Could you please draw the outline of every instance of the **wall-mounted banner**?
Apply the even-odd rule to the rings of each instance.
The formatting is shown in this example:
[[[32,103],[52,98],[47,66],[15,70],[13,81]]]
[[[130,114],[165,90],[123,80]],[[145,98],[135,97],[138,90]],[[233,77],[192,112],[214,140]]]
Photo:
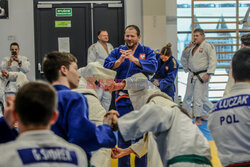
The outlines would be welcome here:
[[[71,21],[69,20],[62,20],[60,21],[55,21],[55,28],[70,28],[71,26]]]
[[[56,17],[71,17],[72,15],[72,8],[56,8]]]
[[[8,0],[0,0],[0,19],[4,19],[8,18],[9,13],[8,8]]]

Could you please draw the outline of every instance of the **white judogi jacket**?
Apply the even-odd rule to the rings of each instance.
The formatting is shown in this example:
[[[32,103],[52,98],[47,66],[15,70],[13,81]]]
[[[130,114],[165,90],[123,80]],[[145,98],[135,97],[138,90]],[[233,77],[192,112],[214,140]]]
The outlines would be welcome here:
[[[192,54],[192,50],[193,50],[195,46],[193,46],[190,48],[185,49],[182,54],[181,61],[182,64],[185,72],[187,72],[191,70],[191,72],[197,72],[205,70],[207,70],[207,72],[205,73],[213,74],[215,70],[217,62],[216,52],[214,47],[212,44],[205,41],[203,41],[197,49],[193,56]]]
[[[0,103],[1,101],[4,107],[5,105],[5,95],[6,85],[8,81],[10,81],[14,83],[16,88],[18,89],[19,88],[24,84],[28,82],[28,80],[25,74],[22,73],[24,72],[9,72],[9,77],[7,78],[2,76],[2,74],[0,71]],[[0,115],[1,117],[1,113],[0,111]]]
[[[231,90],[232,87],[235,83],[235,81],[233,77],[232,76],[232,69],[229,71],[228,79],[223,95],[223,97],[227,96]]]
[[[231,91],[222,99],[218,102],[214,108],[209,114],[208,123],[208,127],[216,144],[218,151],[218,155],[220,159],[223,166],[226,166],[230,164],[240,163],[245,162],[250,162],[250,83],[236,83],[231,89]]]
[[[142,88],[143,82],[142,78],[144,78],[144,84],[148,81],[143,74],[139,73],[132,76],[134,78],[140,79],[137,84],[135,79],[126,78],[126,87],[123,89],[128,89],[129,95],[134,108],[139,110],[131,112],[121,117],[118,122],[119,129],[125,141],[138,138],[151,131],[152,133],[148,143],[156,143],[157,148],[151,145],[148,145],[148,153],[149,163],[151,167],[159,165],[155,156],[160,155],[161,162],[164,167],[177,158],[185,158],[185,156],[191,156],[192,158],[202,157],[205,161],[211,158],[209,145],[207,140],[197,126],[193,124],[191,119],[179,110],[176,103],[172,102],[171,98],[159,90],[149,86]],[[140,156],[145,148],[141,147],[143,151],[137,150],[133,150]],[[181,165],[187,167],[191,164],[184,164]],[[207,164],[196,164],[201,166]],[[145,103],[149,100],[149,104]],[[134,85],[130,82],[136,83]]]
[[[89,119],[97,125],[99,125],[103,124],[104,115],[106,114],[106,111],[101,104],[101,103],[98,97],[95,89],[88,89],[87,86],[87,82],[85,78],[81,77],[80,79],[79,86],[75,91],[76,91],[83,94],[87,99],[89,108]],[[110,167],[111,163],[111,150],[106,148],[102,148],[98,150],[93,152],[92,153],[91,160],[91,165],[93,165],[96,167]]]
[[[91,45],[88,50],[88,65],[91,62],[99,62],[102,66],[104,63],[104,61],[109,54],[114,48],[113,47],[110,43],[105,43],[107,44],[108,52],[107,54],[107,52],[99,41],[97,41],[97,42]]]
[[[86,88],[87,84],[87,82],[85,78],[81,77],[79,83],[79,87],[76,89],[74,90],[76,91],[83,94],[87,99],[88,100],[89,112],[89,119],[97,125],[99,125],[103,124],[104,115],[106,114],[106,111],[102,106],[99,99],[98,98],[97,94],[95,89]]]
[[[29,131],[22,134],[14,141],[0,145],[0,155],[1,159],[0,163],[0,167],[22,167],[26,166],[31,167],[41,167],[45,166],[56,167],[88,167],[88,161],[85,152],[78,146],[67,142],[63,139],[54,134],[52,131],[46,130],[41,130],[33,131]]]
[[[22,60],[22,65],[20,68],[17,62],[15,61],[12,62],[11,66],[8,66],[8,62],[10,58],[11,57],[4,57],[4,59],[1,63],[1,69],[5,69],[9,71],[10,72],[22,72],[24,74],[28,73],[30,70],[30,63],[27,57],[18,55],[18,56],[20,60],[21,62]],[[17,84],[13,81],[9,83],[6,88],[5,92],[8,93],[16,93],[16,92],[18,88],[16,85]]]
[[[112,70],[104,68],[99,62],[91,62],[85,67],[83,67],[78,70],[83,78],[84,78],[84,80],[80,80],[79,86],[81,86],[81,89],[93,89],[87,91],[91,91],[95,93],[95,96],[97,96],[101,102],[102,105],[105,110],[108,111],[111,101],[111,94],[108,92],[104,92],[104,87],[103,85],[109,82],[113,82],[116,74],[116,72]],[[93,83],[97,80],[100,81],[101,86],[97,88],[96,87],[95,83]],[[110,94],[110,100],[107,98],[109,97],[105,98],[102,96],[109,94]]]
[[[104,115],[106,114],[106,111],[102,105],[98,96],[97,91],[94,86],[95,79],[96,80],[102,79],[103,82],[107,82],[110,78],[110,80],[114,80],[116,73],[115,71],[108,69],[104,68],[100,63],[96,62],[91,62],[85,67],[79,69],[79,73],[80,72],[82,77],[80,79],[79,85],[77,89],[74,90],[78,92],[84,94],[88,101],[89,111],[89,119],[97,125],[99,125],[103,124]],[[96,167],[110,167],[111,163],[111,149],[103,148],[100,149],[92,153],[91,161],[91,165],[93,165]]]

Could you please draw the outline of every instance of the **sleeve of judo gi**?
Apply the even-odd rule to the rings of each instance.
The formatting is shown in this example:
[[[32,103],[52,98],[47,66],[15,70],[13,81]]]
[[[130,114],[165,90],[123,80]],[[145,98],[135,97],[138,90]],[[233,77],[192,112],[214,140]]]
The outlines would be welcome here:
[[[6,122],[2,116],[0,119],[0,130],[1,128],[0,137],[0,143],[3,143],[11,141],[16,139],[16,136],[14,132],[13,134],[13,132]]]
[[[91,62],[95,62],[96,60],[96,53],[95,44],[91,45],[88,49],[88,64]]]
[[[9,72],[10,68],[8,65],[8,62],[10,58],[8,57],[4,57],[2,61],[1,62],[1,68],[0,66],[1,70],[3,69],[7,69]]]
[[[69,143],[73,143],[76,144],[80,146],[86,151],[88,152],[96,150],[102,147],[112,148],[114,147],[116,143],[116,139],[111,128],[107,125],[105,124],[98,126],[97,126],[92,122],[88,119],[88,107],[87,100],[83,95],[82,98],[75,99],[75,100],[71,102],[69,107],[70,111],[69,113],[68,111],[68,134],[67,134]]]
[[[140,63],[142,66],[142,71],[148,73],[152,74],[156,72],[158,66],[158,62],[156,58],[156,53],[152,50],[150,48],[146,48],[148,49],[145,49],[146,58],[145,60],[141,59],[139,59]]]
[[[21,58],[22,63],[21,67],[19,67],[21,72],[23,72],[25,74],[29,72],[30,70],[30,63],[28,58],[24,56],[22,56],[22,60]]]
[[[209,65],[208,66],[207,73],[212,74],[214,74],[216,68],[217,60],[216,51],[213,45],[211,43],[208,48],[208,61]]]
[[[16,81],[17,77],[19,72],[9,72],[9,75],[8,80],[13,82]]]
[[[173,117],[176,112],[174,109],[168,108],[164,108],[158,105],[154,104],[145,104],[141,109],[137,111],[133,111],[119,118],[118,123],[118,127],[121,133],[124,140],[126,141],[134,139],[137,139],[141,137],[146,133],[148,132],[152,132],[154,134],[160,132],[166,131],[170,128],[173,121]]]
[[[119,58],[121,54],[119,48],[115,48],[109,55],[105,60],[104,63],[104,67],[110,69],[114,66],[115,63]]]
[[[131,145],[130,148],[135,152],[136,156],[140,158],[145,155],[148,151],[148,141],[146,136],[144,134],[144,138],[139,140],[139,141]]]
[[[190,50],[192,49],[188,48],[186,49],[182,52],[181,63],[185,72],[186,72],[190,71],[188,69],[188,61],[190,54]]]
[[[170,85],[174,84],[175,79],[178,71],[178,66],[179,66],[175,59],[173,57],[172,59],[168,66],[169,70],[168,68],[168,72],[164,79],[161,79],[159,83],[160,85],[160,89],[163,90],[167,89]],[[164,70],[166,70],[165,67]]]

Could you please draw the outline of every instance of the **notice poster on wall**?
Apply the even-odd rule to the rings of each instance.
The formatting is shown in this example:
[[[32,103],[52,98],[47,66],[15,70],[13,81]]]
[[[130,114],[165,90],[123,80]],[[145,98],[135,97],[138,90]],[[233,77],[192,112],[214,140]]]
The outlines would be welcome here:
[[[70,53],[70,38],[68,37],[59,37],[58,40],[58,51],[61,52],[66,52]]]
[[[8,8],[8,0],[0,0],[0,19],[4,19],[8,18],[9,13]]]

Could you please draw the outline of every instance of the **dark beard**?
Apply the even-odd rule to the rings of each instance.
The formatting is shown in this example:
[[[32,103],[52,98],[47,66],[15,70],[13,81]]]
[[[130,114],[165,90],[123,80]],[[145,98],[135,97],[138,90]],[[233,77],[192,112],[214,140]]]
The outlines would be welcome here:
[[[128,46],[127,42],[126,44],[127,48],[132,50],[133,49],[137,46],[137,43],[131,46]]]

